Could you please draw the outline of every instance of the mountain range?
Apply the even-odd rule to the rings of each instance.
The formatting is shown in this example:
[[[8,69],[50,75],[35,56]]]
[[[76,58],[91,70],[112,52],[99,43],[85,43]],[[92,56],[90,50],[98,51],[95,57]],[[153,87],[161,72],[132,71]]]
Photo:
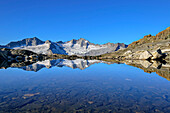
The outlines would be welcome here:
[[[19,68],[27,71],[34,71],[36,72],[42,69],[43,68],[51,68],[56,66],[57,67],[69,67],[73,69],[78,69],[76,68],[83,70],[87,68],[91,65],[97,63],[109,63],[105,61],[95,60],[90,60],[78,59],[74,60],[62,59],[58,59],[56,60],[51,60],[39,61],[30,65],[21,67]]]
[[[29,50],[38,54],[43,54],[47,55],[58,54],[70,55],[85,56],[94,56],[101,55],[106,53],[110,53],[116,51],[120,49],[127,48],[128,45],[127,45],[123,43],[115,43],[117,44],[112,43],[108,43],[101,45],[92,43],[87,40],[86,40],[82,38],[78,39],[79,40],[74,39],[66,42],[59,41],[57,42],[53,42],[49,40],[45,41],[43,41],[37,38],[38,37],[35,37],[31,38],[27,38],[20,41],[11,42],[6,45],[0,46],[1,48],[18,49]]]

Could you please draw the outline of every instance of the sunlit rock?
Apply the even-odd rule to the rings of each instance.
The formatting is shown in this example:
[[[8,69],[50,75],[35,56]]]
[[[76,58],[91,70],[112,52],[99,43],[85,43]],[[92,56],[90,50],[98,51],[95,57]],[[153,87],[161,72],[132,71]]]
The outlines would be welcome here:
[[[145,51],[142,53],[141,54],[139,58],[140,59],[148,59],[152,57],[152,55],[149,51]]]

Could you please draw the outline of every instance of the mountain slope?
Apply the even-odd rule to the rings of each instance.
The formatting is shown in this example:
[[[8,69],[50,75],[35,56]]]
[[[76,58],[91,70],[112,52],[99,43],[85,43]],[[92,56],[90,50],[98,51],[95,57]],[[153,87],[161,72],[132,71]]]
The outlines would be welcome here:
[[[122,43],[116,43],[118,44],[109,43],[101,45],[95,44],[94,44],[82,38],[81,38],[77,40],[74,39],[70,41],[64,42],[52,42],[48,40],[46,41],[42,41],[39,39],[35,37],[34,38],[30,38],[24,39],[20,41],[15,42],[11,42],[8,44],[4,46],[0,46],[2,48],[19,49],[29,50],[34,52],[38,54],[44,54],[48,55],[57,54],[71,55],[86,56],[95,56],[99,55],[116,51],[120,49],[125,48],[128,46]]]
[[[10,48],[20,47],[27,46],[34,46],[39,45],[44,43],[44,41],[42,41],[39,39],[35,37],[31,38],[29,38],[21,40],[22,41],[12,42],[8,43],[6,46]]]
[[[103,54],[112,52],[116,51],[121,48],[125,48],[128,46],[122,43],[115,44],[111,43],[109,43],[101,45],[91,43],[88,41],[82,38],[78,39],[80,40],[76,40],[74,39],[70,41],[66,42],[60,45],[65,49],[63,50],[67,51],[68,55],[72,55],[85,56],[94,56]]]
[[[55,54],[65,54],[66,55],[67,54],[63,48],[61,47],[56,43],[51,42],[47,40],[46,42],[45,40],[45,43],[34,46],[30,46],[16,47],[12,49],[23,49],[32,51],[38,54],[44,54],[48,55]]]
[[[170,27],[168,27],[168,28],[160,32],[155,36],[149,35],[144,36],[143,38],[130,44],[127,48],[123,50],[119,50],[116,52],[102,55],[101,59],[102,58],[110,58],[127,59],[158,59],[162,58],[167,59],[167,62],[170,58]]]

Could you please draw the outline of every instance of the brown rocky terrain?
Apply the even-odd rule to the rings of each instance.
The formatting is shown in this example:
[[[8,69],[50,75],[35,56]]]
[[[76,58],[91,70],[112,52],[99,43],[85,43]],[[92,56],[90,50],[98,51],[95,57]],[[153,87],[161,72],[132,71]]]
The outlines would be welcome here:
[[[155,59],[153,60],[160,59],[164,59],[168,61],[169,61],[170,57],[170,27],[168,27],[168,28],[160,32],[155,36],[152,36],[151,34],[144,36],[145,37],[141,39],[132,43],[125,49],[121,49],[115,52],[106,54],[100,56],[100,59],[109,59],[107,58],[114,59],[147,59]]]

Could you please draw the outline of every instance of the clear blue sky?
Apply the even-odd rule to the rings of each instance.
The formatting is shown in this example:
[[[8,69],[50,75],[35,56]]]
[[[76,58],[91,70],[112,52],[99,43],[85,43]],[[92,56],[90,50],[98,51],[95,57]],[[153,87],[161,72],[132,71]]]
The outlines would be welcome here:
[[[24,38],[34,37],[36,36],[42,40],[63,41],[67,41],[73,39],[85,38],[91,42],[101,44],[109,42],[117,43],[118,42],[123,42],[128,44],[143,37],[145,35],[150,34],[154,35],[170,26],[170,0],[0,0],[0,44],[5,44],[11,41],[15,41],[20,40]]]

